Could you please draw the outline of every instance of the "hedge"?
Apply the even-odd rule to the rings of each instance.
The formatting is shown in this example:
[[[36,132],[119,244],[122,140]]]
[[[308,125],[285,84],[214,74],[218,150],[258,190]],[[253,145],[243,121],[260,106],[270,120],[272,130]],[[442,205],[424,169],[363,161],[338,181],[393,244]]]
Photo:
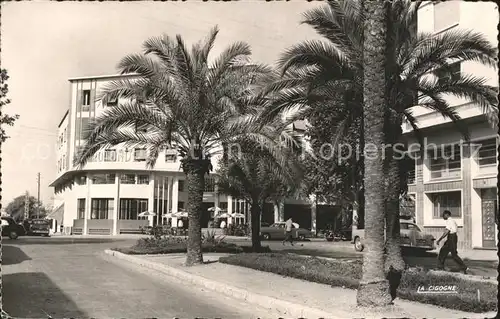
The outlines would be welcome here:
[[[430,304],[462,311],[479,313],[497,310],[497,295],[498,287],[495,283],[473,281],[464,279],[451,275],[435,275],[422,270],[407,270],[404,274],[398,289],[398,298]],[[329,260],[312,257],[308,258],[284,253],[267,253],[263,254],[246,253],[219,258],[219,262],[259,270],[318,283],[354,289],[358,288],[362,273],[362,260],[358,259],[352,260]],[[417,288],[423,285],[457,285],[459,289],[459,294],[425,294],[417,293]],[[478,289],[482,299],[478,300]]]
[[[165,237],[163,238],[140,238],[134,246],[126,248],[114,248],[113,250],[127,254],[135,255],[152,254],[162,254],[183,253],[187,253],[187,238]],[[207,253],[224,253],[237,254],[247,252],[252,252],[252,246],[241,246],[231,243],[227,243],[221,240],[222,241],[205,241],[202,245],[202,252]],[[261,252],[271,252],[270,248],[267,246],[263,246]]]

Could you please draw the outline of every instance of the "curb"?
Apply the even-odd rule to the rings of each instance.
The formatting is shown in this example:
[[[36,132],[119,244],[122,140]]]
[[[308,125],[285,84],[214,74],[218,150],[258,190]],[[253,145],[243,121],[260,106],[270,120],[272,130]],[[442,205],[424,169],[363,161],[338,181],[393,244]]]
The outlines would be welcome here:
[[[176,278],[195,285],[201,286],[205,288],[222,294],[232,298],[242,300],[259,306],[266,309],[272,309],[289,317],[306,318],[340,318],[331,314],[321,310],[278,299],[268,296],[251,292],[246,290],[225,284],[215,281],[161,264],[142,259],[111,250],[104,250],[106,254],[128,261],[139,266],[151,269]]]

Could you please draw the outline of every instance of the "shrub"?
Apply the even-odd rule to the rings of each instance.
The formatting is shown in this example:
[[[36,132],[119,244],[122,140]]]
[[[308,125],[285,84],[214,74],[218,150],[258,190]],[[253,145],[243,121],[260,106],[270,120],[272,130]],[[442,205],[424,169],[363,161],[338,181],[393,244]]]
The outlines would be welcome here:
[[[398,290],[398,297],[409,300],[470,312],[484,312],[497,310],[497,285],[487,282],[476,282],[452,276],[437,276],[422,270],[405,272]],[[362,259],[346,260],[330,260],[292,255],[283,253],[273,253],[259,254],[245,253],[219,258],[220,262],[278,274],[286,276],[329,285],[357,289],[362,275]],[[417,293],[418,287],[424,285],[457,285],[460,290],[458,294],[425,294]],[[481,300],[477,300],[477,290],[481,292]]]
[[[240,224],[238,225],[234,224],[230,224],[225,228],[224,229],[224,234],[230,236],[247,236],[251,233],[250,232],[248,225],[244,224]]]

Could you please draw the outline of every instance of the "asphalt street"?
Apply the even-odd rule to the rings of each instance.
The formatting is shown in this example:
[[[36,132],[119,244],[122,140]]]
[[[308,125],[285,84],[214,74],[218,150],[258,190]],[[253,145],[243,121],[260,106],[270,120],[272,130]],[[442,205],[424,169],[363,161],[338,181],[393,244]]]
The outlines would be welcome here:
[[[139,270],[124,263],[118,263],[102,253],[105,248],[132,245],[136,240],[111,241],[107,240],[63,240],[55,238],[44,239],[23,237],[15,241],[4,240],[2,265],[3,285],[3,301],[4,309],[9,315],[19,318],[99,318],[256,318],[274,318],[279,317],[271,312],[196,287],[183,284],[164,276],[162,277],[143,269]]]

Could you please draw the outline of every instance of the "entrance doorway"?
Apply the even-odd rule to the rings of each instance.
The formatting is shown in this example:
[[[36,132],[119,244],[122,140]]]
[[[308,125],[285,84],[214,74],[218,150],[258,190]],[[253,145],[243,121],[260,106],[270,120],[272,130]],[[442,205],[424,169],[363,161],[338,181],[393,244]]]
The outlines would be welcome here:
[[[496,230],[498,219],[497,194],[497,190],[494,188],[487,189],[483,189],[481,192],[482,212],[482,239],[483,248],[496,248]]]

